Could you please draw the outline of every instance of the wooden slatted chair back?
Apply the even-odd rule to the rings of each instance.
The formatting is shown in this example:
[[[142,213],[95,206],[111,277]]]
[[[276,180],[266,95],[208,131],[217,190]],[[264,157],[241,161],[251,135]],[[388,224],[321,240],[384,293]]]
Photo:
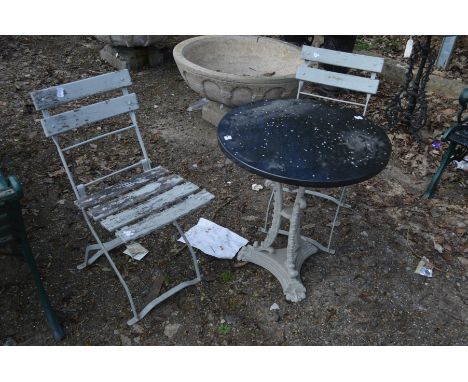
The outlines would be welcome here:
[[[139,107],[136,95],[128,92],[127,87],[133,84],[127,69],[59,85],[32,92],[31,96],[36,109],[41,111],[43,115],[41,122],[45,135],[53,140],[57,147],[61,159],[74,191],[79,200],[86,195],[86,187],[101,181],[109,177],[140,166],[146,171],[151,168],[150,163],[137,123],[135,112]],[[84,184],[76,185],[66,160],[64,152],[109,136],[120,133],[134,128],[143,156],[142,160]],[[66,147],[61,147],[59,135],[123,114],[129,114],[131,125],[100,134]],[[74,101],[116,90],[121,90],[123,95],[52,115],[50,110],[62,106],[69,104]]]
[[[375,76],[382,71],[384,62],[383,58],[369,56],[343,52],[307,46],[303,46],[301,55],[305,62],[297,68],[296,77],[300,82],[297,97],[305,95],[364,107],[363,115],[365,115],[369,101],[371,96],[377,93],[379,81]],[[364,103],[354,102],[336,98],[327,97],[316,94],[303,91],[304,82],[311,82],[316,84],[341,88],[366,94],[366,99]],[[363,71],[371,73],[369,77],[340,73],[322,69],[310,67],[314,62],[324,65],[330,65]]]
[[[44,89],[32,92],[31,95],[34,104],[37,110],[47,110],[58,106],[64,104],[90,96],[123,88],[129,87],[132,83],[128,70],[121,70],[121,71],[109,73],[68,83],[51,87]]]

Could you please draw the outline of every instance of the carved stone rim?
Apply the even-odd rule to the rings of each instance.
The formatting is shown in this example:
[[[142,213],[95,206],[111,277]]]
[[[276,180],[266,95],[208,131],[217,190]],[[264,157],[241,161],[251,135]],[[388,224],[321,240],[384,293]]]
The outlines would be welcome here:
[[[298,52],[298,56],[300,56],[301,49],[293,44],[267,37],[259,36],[240,36],[230,35],[228,36],[218,35],[212,36],[200,36],[188,39],[183,41],[174,47],[173,53],[174,59],[177,65],[182,65],[185,69],[185,70],[227,83],[232,82],[246,84],[255,84],[269,85],[289,83],[295,80],[295,72],[289,75],[273,77],[257,76],[245,76],[221,72],[205,68],[190,61],[184,56],[184,49],[191,44],[197,41],[204,40],[213,40],[226,37],[235,37],[248,40],[256,40],[257,38],[266,39],[278,44],[283,44]]]

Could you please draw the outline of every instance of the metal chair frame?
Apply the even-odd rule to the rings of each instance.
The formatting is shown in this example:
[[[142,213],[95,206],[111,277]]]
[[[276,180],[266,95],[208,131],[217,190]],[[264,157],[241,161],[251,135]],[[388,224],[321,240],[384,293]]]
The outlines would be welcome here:
[[[468,88],[465,88],[461,93],[459,97],[460,108],[457,117],[457,122],[452,125],[442,136],[441,140],[450,143],[442,158],[440,164],[428,185],[422,197],[425,199],[432,198],[436,190],[441,177],[447,166],[454,160],[463,160],[468,154],[468,116],[463,117],[466,111],[468,104]]]
[[[363,107],[362,117],[364,117],[367,111],[369,102],[372,95],[377,93],[379,82],[376,75],[383,70],[384,59],[376,57],[336,51],[304,45],[302,48],[301,56],[304,60],[304,64],[298,66],[296,73],[296,77],[299,81],[298,91],[296,98],[298,99],[303,95],[331,101]],[[305,82],[309,82],[353,91],[367,94],[364,103],[323,96],[315,93],[310,93],[303,91]],[[306,189],[305,192],[308,195],[319,197],[335,203],[337,207],[331,227],[329,238],[326,246],[314,241],[314,243],[320,250],[334,255],[335,250],[331,249],[332,239],[339,213],[341,207],[348,208],[352,206],[346,203],[346,187],[342,187],[339,199],[313,190]],[[313,63],[330,65],[363,71],[370,72],[370,77],[365,77],[334,72],[317,68],[311,68]],[[273,193],[268,205],[265,221],[264,232],[266,229]],[[292,190],[284,186],[282,191],[296,193],[298,189]]]
[[[133,316],[127,323],[132,325],[140,320],[157,305],[182,289],[195,284],[201,281],[201,276],[196,256],[193,248],[178,223],[176,218],[171,220],[170,217],[163,223],[147,222],[145,228],[141,227],[141,232],[134,232],[130,234],[123,228],[115,232],[117,237],[112,240],[105,242],[100,238],[89,218],[87,210],[87,201],[93,196],[87,194],[87,187],[94,185],[104,180],[141,166],[144,174],[150,174],[161,167],[152,168],[138,125],[135,112],[139,108],[135,93],[130,94],[127,88],[132,84],[129,73],[127,69],[117,72],[109,73],[33,92],[31,95],[36,109],[41,111],[43,116],[41,122],[45,135],[53,140],[73,190],[77,199],[75,203],[80,209],[85,221],[95,240],[96,244],[87,245],[83,263],[78,265],[78,269],[82,269],[91,264],[104,255],[123,287],[128,298]],[[182,282],[151,301],[141,311],[137,310],[130,290],[121,273],[117,268],[109,253],[113,249],[131,240],[135,240],[167,224],[172,224],[183,238],[190,252],[195,272],[195,278]],[[92,180],[84,184],[76,184],[65,157],[64,153],[81,146],[131,129],[134,130],[143,159],[139,161]],[[128,126],[123,127],[65,147],[60,144],[59,136],[66,132],[122,114],[128,114],[132,123]],[[122,96],[85,106],[69,111],[54,115],[50,114],[49,109],[73,101],[118,89],[122,90]],[[203,190],[195,196],[202,194],[199,199],[194,198],[196,206],[187,211],[179,212],[178,217],[182,217],[194,209],[202,206],[212,199],[212,195]],[[151,223],[157,227],[147,226]]]

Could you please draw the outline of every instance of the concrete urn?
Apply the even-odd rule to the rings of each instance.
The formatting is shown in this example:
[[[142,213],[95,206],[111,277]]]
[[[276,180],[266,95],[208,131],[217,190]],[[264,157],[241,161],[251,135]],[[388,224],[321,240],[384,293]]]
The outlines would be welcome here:
[[[210,100],[232,107],[263,99],[272,99],[296,97],[298,82],[295,78],[296,68],[302,61],[300,55],[302,50],[294,45],[272,38],[257,36],[200,36],[183,41],[174,48],[173,55],[178,68],[182,76],[191,89]]]

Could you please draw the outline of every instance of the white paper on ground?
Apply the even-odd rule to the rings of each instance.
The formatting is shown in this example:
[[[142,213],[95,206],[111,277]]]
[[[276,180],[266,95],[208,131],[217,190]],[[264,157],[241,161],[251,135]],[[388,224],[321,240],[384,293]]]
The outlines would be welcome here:
[[[433,266],[431,262],[425,257],[423,256],[421,260],[420,260],[414,273],[419,274],[423,276],[431,278],[432,276],[433,278]]]
[[[455,164],[456,168],[456,169],[460,169],[464,171],[468,171],[468,156],[465,156],[464,159],[463,159],[459,161],[454,160],[453,163]]]
[[[129,255],[132,259],[139,260],[143,259],[144,256],[150,252],[140,244],[136,242],[131,242],[133,243],[129,243],[126,245],[127,249],[122,253]]]
[[[185,234],[191,245],[207,254],[218,258],[227,259],[231,259],[236,255],[240,248],[247,244],[248,240],[240,236],[226,228],[203,218],[199,218],[198,224],[188,230]],[[182,237],[177,240],[184,243],[185,243]]]

